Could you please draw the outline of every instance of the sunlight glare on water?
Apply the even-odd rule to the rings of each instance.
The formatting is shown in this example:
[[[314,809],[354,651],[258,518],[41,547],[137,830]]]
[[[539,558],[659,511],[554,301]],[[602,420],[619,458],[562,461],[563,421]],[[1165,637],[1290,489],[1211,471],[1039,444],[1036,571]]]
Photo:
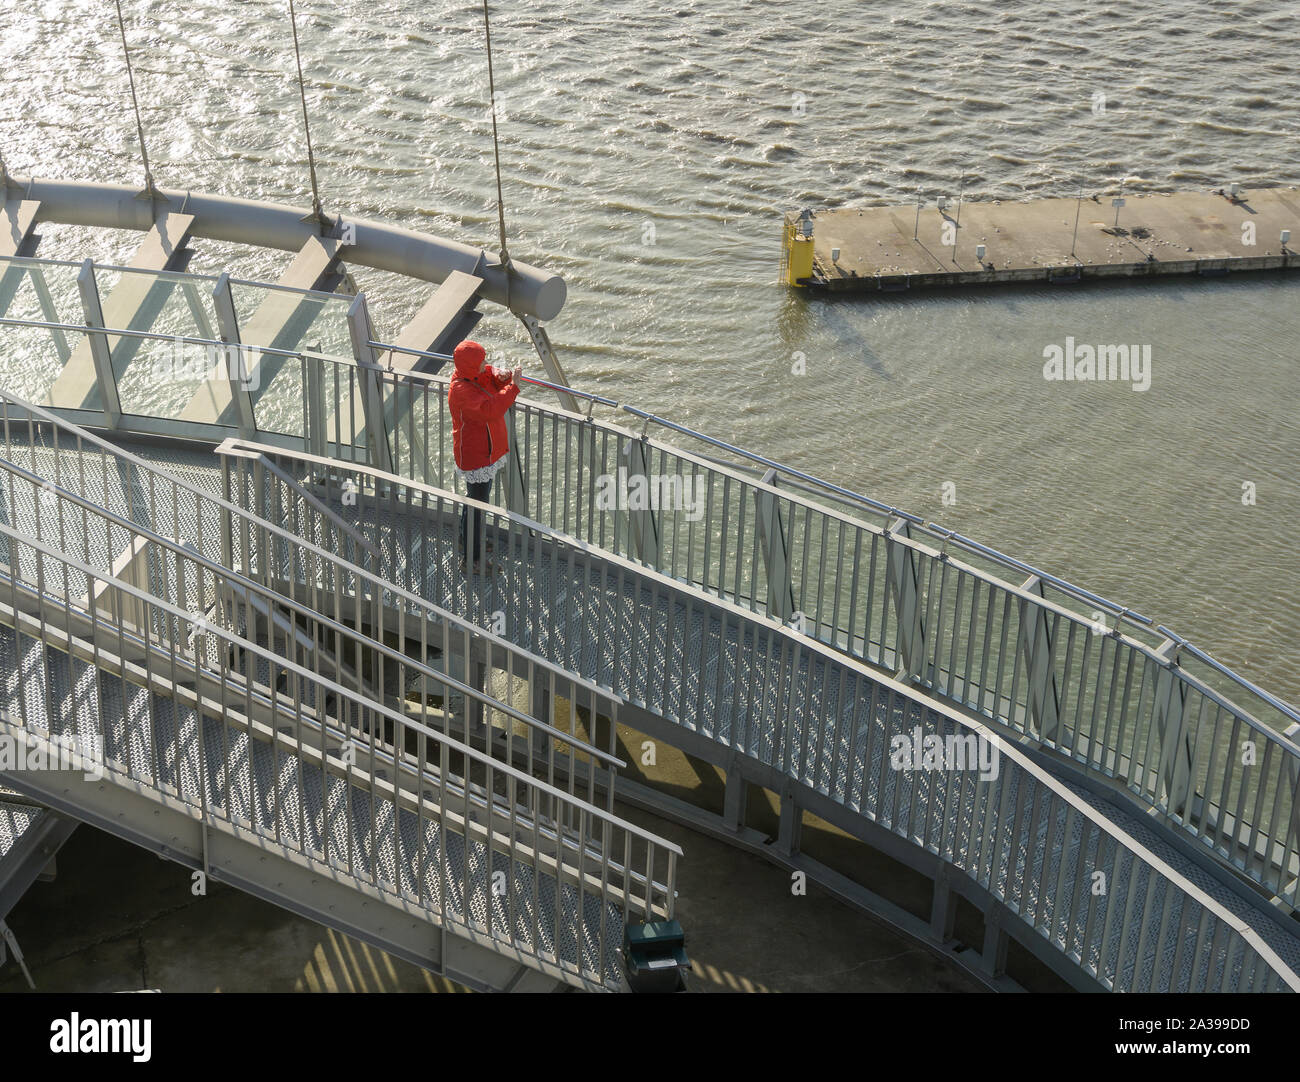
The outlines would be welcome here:
[[[613,0],[523,0],[493,9],[507,219],[512,255],[566,276],[570,303],[549,329],[574,385],[648,408],[947,525],[1161,620],[1279,694],[1300,699],[1300,586],[1296,550],[1300,433],[1294,420],[1300,279],[1285,277],[842,300],[797,296],[776,284],[782,211],[951,197],[1010,200],[1125,187],[1130,192],[1300,183],[1300,10],[1293,2],[1019,3],[683,0],[672,7]],[[327,207],[495,247],[496,215],[481,21],[476,5],[402,0],[298,4],[321,193]],[[309,191],[287,16],[280,2],[125,2],[153,169],[161,185],[307,204]],[[1,41],[0,152],[14,173],[138,183],[142,178],[120,44],[99,0],[24,5],[4,0]],[[1042,378],[1043,348],[1066,339],[1151,345],[1152,388],[1048,383]],[[362,276],[381,334],[394,333],[427,296],[408,282]],[[193,269],[274,276],[289,257],[199,244]],[[496,315],[479,332],[534,363],[518,327]],[[41,254],[81,257],[81,236],[52,228]],[[101,235],[97,258],[126,260],[136,238]],[[1243,482],[1256,484],[1257,505],[1242,505]]]

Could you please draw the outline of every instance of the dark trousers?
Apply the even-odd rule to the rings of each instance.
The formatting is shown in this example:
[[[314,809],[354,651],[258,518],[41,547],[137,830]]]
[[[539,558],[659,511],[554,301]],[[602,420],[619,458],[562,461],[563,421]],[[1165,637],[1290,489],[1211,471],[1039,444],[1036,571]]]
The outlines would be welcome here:
[[[473,557],[473,562],[480,562],[485,554],[484,540],[485,518],[484,512],[476,508],[472,512],[476,553]],[[466,558],[469,545],[468,536],[470,525],[471,509],[466,505],[462,505],[460,513],[459,551],[461,558]],[[489,501],[491,495],[492,481],[477,483],[467,483],[467,493],[470,499],[485,502]]]

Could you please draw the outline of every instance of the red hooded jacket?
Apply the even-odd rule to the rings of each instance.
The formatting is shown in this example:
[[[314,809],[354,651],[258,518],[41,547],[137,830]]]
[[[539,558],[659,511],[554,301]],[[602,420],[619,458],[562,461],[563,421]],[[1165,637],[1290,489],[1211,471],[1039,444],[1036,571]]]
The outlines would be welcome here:
[[[467,339],[456,347],[453,354],[455,372],[449,386],[448,401],[452,422],[454,459],[461,470],[470,471],[491,465],[508,452],[508,442],[505,414],[518,395],[520,389],[508,377],[490,366],[478,371],[486,355],[485,347]]]

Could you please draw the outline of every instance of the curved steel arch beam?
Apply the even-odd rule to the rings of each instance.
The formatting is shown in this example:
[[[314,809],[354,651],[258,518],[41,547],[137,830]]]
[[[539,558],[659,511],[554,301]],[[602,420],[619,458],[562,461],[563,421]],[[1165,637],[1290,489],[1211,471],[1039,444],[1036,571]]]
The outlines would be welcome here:
[[[395,226],[345,217],[344,221],[355,227],[355,236],[347,250],[347,262],[440,284],[453,270],[477,275],[484,280],[480,295],[519,314],[547,321],[557,317],[566,299],[567,285],[559,275],[513,260],[509,281],[497,258],[485,250],[451,240]],[[282,204],[170,189],[158,189],[167,209],[193,215],[192,236],[265,248],[298,252],[309,237],[320,235],[316,225],[303,219],[309,212]],[[24,198],[40,201],[36,222],[146,231],[154,224],[157,200],[139,199],[137,190],[129,185],[16,177],[10,180],[24,191]]]

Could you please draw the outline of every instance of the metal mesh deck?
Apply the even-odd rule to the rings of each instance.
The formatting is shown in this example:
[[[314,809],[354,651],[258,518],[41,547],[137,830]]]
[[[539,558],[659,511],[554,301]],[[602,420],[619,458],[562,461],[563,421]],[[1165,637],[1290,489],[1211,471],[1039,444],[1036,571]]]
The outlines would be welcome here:
[[[44,814],[47,814],[47,809],[23,803],[8,793],[0,791],[0,862],[4,859],[14,847],[25,832],[36,824]]]

